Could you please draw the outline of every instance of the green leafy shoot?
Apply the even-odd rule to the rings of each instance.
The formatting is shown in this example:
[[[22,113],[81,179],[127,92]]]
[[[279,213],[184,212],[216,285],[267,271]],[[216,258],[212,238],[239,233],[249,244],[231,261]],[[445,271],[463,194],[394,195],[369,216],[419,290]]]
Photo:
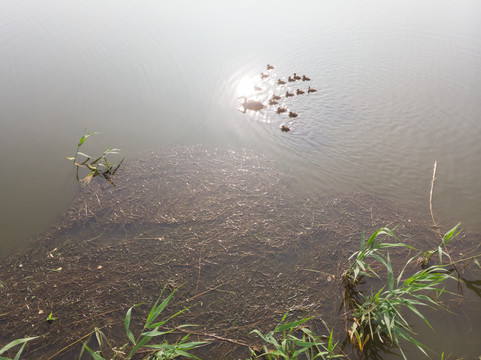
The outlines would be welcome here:
[[[439,263],[443,265],[443,258],[446,257],[451,261],[450,257],[446,250],[446,245],[448,245],[453,239],[457,237],[462,230],[457,228],[461,227],[461,223],[459,223],[448,231],[443,237],[441,241],[438,246],[434,249],[424,252],[423,256],[419,260],[422,266],[427,267],[429,261],[433,255],[437,253],[439,258]]]
[[[50,312],[50,313],[47,318],[46,321],[50,323],[51,323],[57,319],[58,318],[53,317],[53,312]]]
[[[390,248],[399,247],[403,247],[411,249],[416,249],[413,247],[403,243],[396,237],[393,231],[386,227],[384,227],[374,232],[366,242],[365,233],[364,228],[362,233],[360,250],[352,254],[349,259],[350,265],[342,277],[350,284],[353,285],[359,280],[360,276],[372,277],[373,276],[380,278],[378,274],[373,270],[368,261],[372,258],[383,264],[389,270],[388,265],[384,257],[385,251]],[[395,240],[395,242],[385,242],[387,238]]]
[[[100,156],[94,157],[79,151],[81,147],[89,137],[98,134],[98,132],[94,132],[83,135],[79,140],[75,156],[66,158],[71,160],[76,167],[76,179],[82,184],[88,184],[95,176],[101,176],[113,185],[115,185],[111,178],[117,172],[124,160],[124,158],[117,164],[114,163],[108,160],[107,156],[115,155],[121,153],[121,150],[116,148],[106,147],[104,151]],[[84,177],[80,179],[79,172],[79,168],[85,168],[90,172]]]
[[[307,318],[288,323],[284,323],[287,316],[287,312],[283,317],[280,323],[276,326],[274,330],[264,334],[257,329],[250,332],[257,335],[266,343],[263,347],[263,353],[255,358],[266,358],[270,360],[277,359],[289,359],[294,360],[301,359],[305,359],[309,360],[318,358],[323,359],[329,359],[343,357],[343,355],[335,354],[337,343],[333,343],[332,330],[327,341],[321,339],[321,337],[316,335],[308,328],[302,325],[312,318]]]
[[[183,337],[180,341],[170,345],[164,337],[176,329],[187,327],[194,325],[182,325],[169,330],[160,330],[162,326],[172,319],[184,312],[187,308],[183,309],[161,321],[157,321],[158,318],[166,308],[176,291],[175,289],[161,302],[163,291],[151,309],[142,330],[136,338],[130,328],[131,322],[132,310],[141,304],[134,305],[128,309],[124,321],[124,325],[129,342],[122,346],[121,351],[124,359],[130,359],[143,347],[147,347],[152,349],[149,359],[173,359],[180,356],[191,358],[197,358],[187,352],[208,342],[204,341],[187,342],[189,334]],[[84,349],[96,360],[105,360],[100,351],[94,351],[84,344]],[[148,344],[154,337],[160,337],[160,343],[154,344]],[[101,337],[97,336],[97,342],[101,348],[104,342]],[[123,351],[130,347],[130,351],[126,352]]]

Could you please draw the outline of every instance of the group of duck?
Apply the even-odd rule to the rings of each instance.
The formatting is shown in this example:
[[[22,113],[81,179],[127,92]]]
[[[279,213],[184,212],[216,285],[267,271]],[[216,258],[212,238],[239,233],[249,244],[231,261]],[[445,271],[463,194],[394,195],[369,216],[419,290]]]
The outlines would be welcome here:
[[[287,89],[284,95],[279,95],[273,94],[268,101],[269,106],[276,106],[282,98],[288,98],[304,94],[310,94],[316,92],[317,90],[309,86],[306,91],[298,88],[295,92],[290,92]],[[242,96],[239,98],[244,98],[244,102],[241,104],[244,110],[238,110],[244,113],[248,110],[257,111],[267,108],[267,105],[260,101],[256,100],[249,100],[246,96]],[[311,79],[305,75],[300,76],[295,73],[291,76],[288,76],[287,81],[282,79],[277,79],[277,86],[286,85],[288,82],[291,83],[298,81],[310,81]],[[288,109],[282,106],[278,106],[276,110],[277,114],[287,113]],[[260,75],[261,80],[266,80],[271,78],[271,74],[262,72]],[[281,131],[287,132],[292,129],[286,124],[280,126]],[[298,114],[292,111],[288,112],[289,119],[298,117]],[[275,67],[267,63],[267,71],[275,70]],[[258,92],[263,91],[261,87],[255,85],[254,90]]]

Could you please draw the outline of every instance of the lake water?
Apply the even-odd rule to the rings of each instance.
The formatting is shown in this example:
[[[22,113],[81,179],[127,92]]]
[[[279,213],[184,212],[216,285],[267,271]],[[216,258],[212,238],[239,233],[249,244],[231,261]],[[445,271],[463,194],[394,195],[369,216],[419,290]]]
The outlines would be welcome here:
[[[417,216],[429,219],[429,195],[434,161],[439,161],[434,194],[434,212],[446,229],[461,220],[468,228],[481,232],[481,36],[481,3],[475,0],[342,1],[266,2],[181,1],[58,1],[0,0],[0,155],[1,173],[0,234],[2,255],[14,251],[46,228],[65,208],[79,190],[71,164],[64,157],[75,152],[76,143],[85,130],[103,132],[89,140],[93,153],[107,145],[122,148],[129,158],[147,150],[158,150],[169,145],[198,144],[249,149],[272,156],[285,171],[296,175],[301,190],[328,193],[348,193],[362,191],[391,199]],[[289,123],[293,131],[282,133],[279,127],[289,121],[286,114],[278,115],[273,108],[244,114],[239,111],[242,94],[265,101],[273,92],[281,93],[314,87],[319,91],[282,100],[289,109],[300,115]],[[275,81],[295,73],[309,75],[310,83],[299,81],[278,87]],[[276,67],[263,82],[259,76],[269,62]],[[254,85],[263,88],[255,96]]]

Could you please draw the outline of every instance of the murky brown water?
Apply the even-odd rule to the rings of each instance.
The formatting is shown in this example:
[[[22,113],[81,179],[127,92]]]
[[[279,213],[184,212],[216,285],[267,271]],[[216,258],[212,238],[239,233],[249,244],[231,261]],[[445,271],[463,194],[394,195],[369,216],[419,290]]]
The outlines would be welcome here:
[[[90,143],[99,150],[106,144],[122,148],[128,156],[136,157],[142,150],[156,150],[169,145],[183,144],[228,145],[234,149],[245,148],[274,157],[279,165],[298,178],[298,186],[305,191],[340,194],[361,191],[395,200],[421,218],[429,218],[429,190],[434,160],[439,161],[434,201],[436,215],[447,227],[461,220],[469,228],[481,232],[481,142],[481,39],[481,5],[475,0],[382,2],[325,1],[313,3],[246,2],[234,5],[227,2],[144,2],[122,1],[69,3],[51,0],[40,3],[25,0],[1,2],[0,16],[0,152],[2,201],[0,205],[1,254],[10,253],[41,231],[66,208],[78,189],[71,166],[64,157],[72,154],[83,130],[104,132]],[[284,100],[290,109],[299,113],[289,133],[279,132],[279,126],[288,121],[287,115],[279,115],[270,109],[244,114],[238,112],[240,95],[249,95],[255,84],[271,91],[282,90],[258,77],[268,62],[276,66],[271,77],[285,78],[295,72],[308,75],[317,93]],[[298,82],[281,89],[291,91],[309,86]],[[265,100],[266,93],[259,92],[258,99]],[[479,317],[475,306],[468,311]]]

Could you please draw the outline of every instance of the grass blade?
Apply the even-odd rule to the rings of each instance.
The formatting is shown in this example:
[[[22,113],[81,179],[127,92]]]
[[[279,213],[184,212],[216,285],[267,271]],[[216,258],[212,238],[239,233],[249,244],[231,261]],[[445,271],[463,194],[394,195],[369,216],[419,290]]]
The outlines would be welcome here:
[[[1,350],[0,348],[0,355],[4,353],[10,349],[11,348],[21,344],[25,344],[25,343],[34,339],[38,338],[38,336],[34,337],[31,337],[19,339],[17,339],[4,346]]]

